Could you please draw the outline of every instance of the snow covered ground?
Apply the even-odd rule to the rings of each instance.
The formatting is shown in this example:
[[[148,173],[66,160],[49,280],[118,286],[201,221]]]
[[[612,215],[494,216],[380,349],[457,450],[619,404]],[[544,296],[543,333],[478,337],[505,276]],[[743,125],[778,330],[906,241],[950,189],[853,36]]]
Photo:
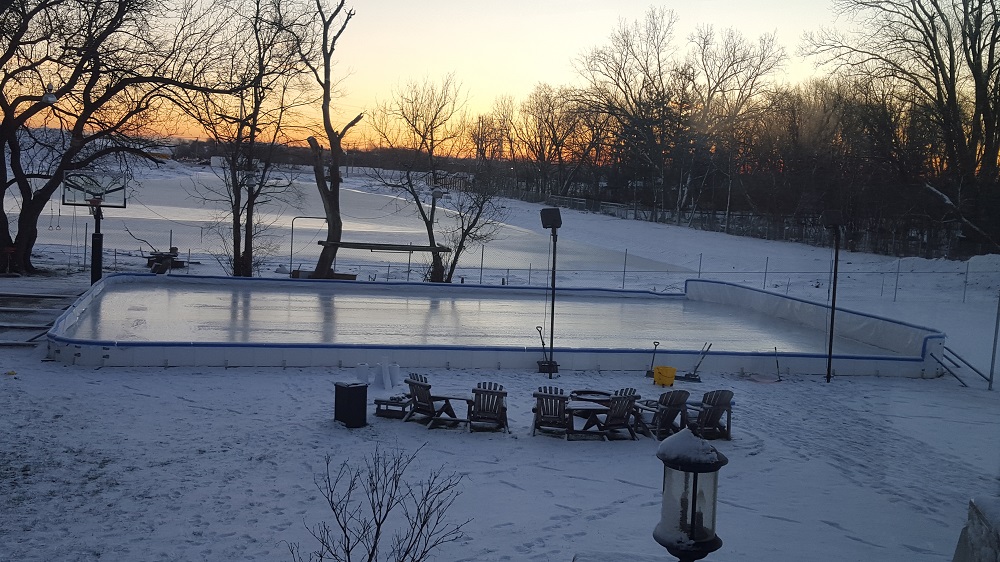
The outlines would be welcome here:
[[[638,372],[563,372],[553,381],[538,373],[504,370],[424,370],[437,393],[466,393],[480,381],[497,381],[507,388],[512,434],[466,431],[462,428],[427,429],[420,424],[370,416],[365,428],[348,429],[333,420],[334,383],[355,381],[353,369],[80,368],[44,360],[42,349],[2,349],[0,361],[0,457],[0,560],[288,560],[287,542],[299,542],[305,552],[315,545],[306,528],[333,519],[314,483],[326,457],[358,464],[377,446],[421,451],[411,471],[414,481],[440,466],[462,475],[461,494],[448,514],[455,522],[471,519],[461,540],[439,549],[436,560],[571,560],[575,553],[607,553],[597,559],[624,560],[625,553],[671,559],[650,535],[659,517],[661,470],[654,439],[571,442],[548,435],[531,436],[531,393],[541,385],[612,390],[628,386],[653,399],[661,390]],[[830,385],[821,377],[713,372],[707,363],[702,383],[677,383],[695,395],[720,387],[735,391],[734,440],[712,443],[731,459],[720,475],[718,532],[725,544],[710,561],[825,561],[834,560],[949,561],[972,497],[996,497],[1000,463],[995,437],[1000,401],[983,381],[965,389],[950,375],[928,380],[838,376]],[[968,264],[843,253],[838,305],[942,329],[950,347],[988,374],[996,315],[1000,256],[977,257]],[[822,301],[828,294],[829,249],[747,239],[564,210],[559,242],[592,256],[597,270],[613,270],[622,252],[671,268],[727,274],[726,280],[759,285],[766,258],[771,289]],[[544,263],[546,233],[538,223],[538,205],[510,201],[510,244]],[[0,279],[0,292],[83,291],[89,284],[88,272],[65,276]],[[943,272],[939,275],[906,275],[898,288],[884,285],[897,269]],[[606,282],[605,274],[578,273],[573,283]],[[371,386],[368,401],[403,391]],[[885,275],[850,274],[860,263]],[[955,282],[967,269],[978,273],[975,283]],[[664,289],[660,275],[635,282]],[[358,181],[358,201],[372,197]],[[194,273],[218,273],[207,265]]]

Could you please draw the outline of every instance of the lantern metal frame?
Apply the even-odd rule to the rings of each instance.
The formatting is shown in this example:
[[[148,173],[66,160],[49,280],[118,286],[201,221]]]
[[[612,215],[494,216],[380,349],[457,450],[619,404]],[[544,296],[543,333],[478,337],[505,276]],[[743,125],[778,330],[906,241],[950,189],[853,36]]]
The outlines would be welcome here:
[[[664,463],[663,495],[660,521],[653,532],[654,539],[681,562],[700,560],[720,549],[723,543],[716,533],[716,509],[719,470],[728,463],[728,458],[706,442],[702,440],[712,459],[701,462],[680,456],[672,456],[669,451],[669,441],[687,431],[683,431],[665,440],[656,455]]]

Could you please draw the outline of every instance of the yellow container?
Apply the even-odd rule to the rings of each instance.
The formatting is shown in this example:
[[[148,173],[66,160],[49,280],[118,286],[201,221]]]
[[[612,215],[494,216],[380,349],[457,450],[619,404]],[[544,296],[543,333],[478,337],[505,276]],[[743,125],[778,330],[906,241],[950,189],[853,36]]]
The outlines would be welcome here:
[[[677,370],[675,367],[665,366],[656,366],[654,369],[654,384],[664,386],[672,386],[675,379]]]

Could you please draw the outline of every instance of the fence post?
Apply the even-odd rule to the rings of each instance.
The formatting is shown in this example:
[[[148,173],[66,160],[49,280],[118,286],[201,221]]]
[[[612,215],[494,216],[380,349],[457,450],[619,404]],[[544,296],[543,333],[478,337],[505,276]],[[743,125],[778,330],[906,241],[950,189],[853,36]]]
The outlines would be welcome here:
[[[701,278],[702,270],[702,266],[703,254],[699,252],[699,260],[698,273],[697,277],[700,279]]]
[[[762,290],[766,290],[767,275],[768,271],[769,260],[769,256],[766,256],[765,261],[765,266],[763,276],[763,281]]]
[[[623,271],[622,280],[622,288],[624,291],[625,287],[626,280],[627,262],[628,250],[626,247],[624,255]]]
[[[897,262],[897,270],[896,274],[895,281],[894,293],[893,302],[896,302],[897,298],[898,289],[900,272],[901,266],[901,258]]]
[[[484,263],[485,245],[481,246],[481,258],[480,273],[479,284],[482,285],[483,283],[483,273]]]
[[[531,284],[531,279],[532,267],[531,263],[529,263],[528,276],[527,281],[527,285],[530,286]]]
[[[967,265],[964,279],[963,288],[963,298],[962,302],[965,303],[966,301],[967,290],[969,278],[970,262],[967,262]]]

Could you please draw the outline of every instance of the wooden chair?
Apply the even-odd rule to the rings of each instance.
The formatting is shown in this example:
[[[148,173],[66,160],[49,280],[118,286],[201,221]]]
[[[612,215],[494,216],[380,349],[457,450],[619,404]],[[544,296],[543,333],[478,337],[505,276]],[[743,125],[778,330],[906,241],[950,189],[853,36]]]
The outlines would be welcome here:
[[[559,429],[568,433],[572,431],[572,422],[565,408],[569,398],[560,387],[539,387],[538,392],[532,393],[537,402],[533,409],[534,415],[532,432],[534,436],[537,429]]]
[[[431,386],[427,381],[426,376],[412,372],[404,382],[410,387],[411,408],[402,421],[409,421],[416,413],[427,418],[427,427],[432,428],[437,421],[454,422],[463,422],[468,423],[468,419],[459,419],[451,403],[452,399],[465,400],[467,399],[442,396],[433,396],[430,391]]]
[[[632,389],[632,394],[617,392],[610,398],[608,405],[609,410],[607,414],[602,414],[597,416],[597,424],[598,430],[606,433],[611,431],[623,429],[628,431],[632,440],[636,440],[637,436],[633,424],[633,417],[635,413],[635,403],[637,397]]]
[[[507,393],[500,384],[491,382],[481,382],[473,391],[473,399],[468,404],[469,431],[473,431],[473,423],[486,423],[493,424],[496,429],[501,429],[510,434],[507,417],[506,397]]]
[[[652,428],[651,433],[657,440],[661,440],[670,435],[688,426],[687,403],[690,393],[685,390],[678,389],[662,393],[657,400],[647,400],[637,404],[640,416],[645,412],[651,412],[652,416],[647,426]]]
[[[688,424],[689,429],[698,436],[707,439],[722,437],[731,441],[731,421],[733,392],[728,390],[716,390],[705,393],[700,404],[693,405],[692,408],[696,415]],[[722,417],[725,413],[727,422],[722,423]]]
[[[651,432],[640,412],[638,406],[638,402],[641,397],[635,388],[628,387],[617,390],[612,394],[616,395],[635,396],[636,402],[633,407],[632,424],[633,431],[641,433],[650,437]]]

